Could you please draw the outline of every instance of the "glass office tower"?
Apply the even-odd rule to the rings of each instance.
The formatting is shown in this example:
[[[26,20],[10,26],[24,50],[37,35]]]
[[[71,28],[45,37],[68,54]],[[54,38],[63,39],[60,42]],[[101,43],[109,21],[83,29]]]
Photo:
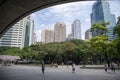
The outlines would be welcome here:
[[[72,35],[74,39],[81,39],[81,25],[80,20],[75,20],[72,25]]]
[[[19,21],[8,30],[0,39],[0,46],[5,46],[14,47],[18,47],[22,49],[22,48],[26,46],[31,46],[29,45],[33,44],[33,40],[32,42],[33,38],[32,40],[33,36],[34,25],[32,24],[34,24],[33,20],[29,17],[31,16],[28,16],[24,18]]]
[[[109,38],[109,40],[113,40],[114,39],[113,30],[114,27],[116,23],[115,19],[115,15],[110,13],[109,3],[107,1],[103,0],[96,0],[98,1],[94,3],[92,7],[91,20],[91,25],[95,23],[108,22],[110,22],[109,26],[108,24],[107,27],[108,30],[107,34]],[[96,31],[93,31],[92,34],[93,38],[95,36],[97,36]]]

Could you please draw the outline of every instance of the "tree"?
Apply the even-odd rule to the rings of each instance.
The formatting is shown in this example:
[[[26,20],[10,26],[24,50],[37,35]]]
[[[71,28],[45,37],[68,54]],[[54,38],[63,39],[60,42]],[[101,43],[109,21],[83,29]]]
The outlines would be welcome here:
[[[120,58],[120,17],[119,15],[118,20],[116,26],[114,28],[114,34],[116,37],[116,38],[113,42],[115,45],[116,50],[117,49],[116,53],[117,51],[118,58]],[[120,59],[119,60],[120,62]]]
[[[94,54],[95,52],[98,56],[99,54],[101,58],[102,55],[98,53],[103,53],[105,57],[106,61],[108,64],[109,67],[110,65],[108,58],[108,55],[106,51],[107,44],[108,40],[108,38],[106,34],[107,30],[106,26],[110,24],[108,23],[103,22],[100,24],[96,23],[92,25],[91,29],[89,30],[94,31],[96,31],[97,35],[97,36],[92,38],[91,41],[92,42],[91,47],[95,48],[93,50]]]
[[[110,22],[105,23],[107,22],[102,22],[101,24],[97,23],[94,23],[91,28],[90,31],[92,32],[96,32],[97,35],[95,36],[104,35],[102,34],[106,35],[106,32],[109,30],[105,27],[110,24],[108,23]]]
[[[88,43],[89,43],[88,50],[89,48],[89,54],[90,52],[93,56],[95,63],[97,63],[95,62],[99,60],[101,64],[102,57],[104,57],[105,55],[106,53],[107,55],[106,50],[107,45],[106,45],[108,41],[108,37],[103,35],[100,36],[97,36],[92,38]],[[106,57],[106,61],[108,58]]]
[[[61,64],[62,62],[62,55],[61,54],[57,54],[55,57],[55,63]]]
[[[23,59],[30,60],[36,60],[36,55],[34,51],[33,51],[31,47],[27,46],[28,47],[25,47],[21,50],[23,50],[22,56],[23,54]]]
[[[118,37],[120,37],[120,17],[119,15],[118,20],[116,26],[114,28],[114,33],[112,33]]]
[[[64,42],[63,45],[63,51],[64,51],[66,55],[65,54],[66,60],[67,61],[72,61],[73,53],[74,55],[75,44],[71,42]]]
[[[3,47],[2,55],[7,55],[18,56],[22,57],[21,52],[22,54],[22,50],[19,49],[21,48],[15,47],[5,47],[7,48]]]
[[[36,55],[38,60],[42,61],[44,57],[45,52],[45,48],[43,47],[46,45],[41,45],[35,44],[37,45],[32,45],[30,46],[33,51],[34,51]]]

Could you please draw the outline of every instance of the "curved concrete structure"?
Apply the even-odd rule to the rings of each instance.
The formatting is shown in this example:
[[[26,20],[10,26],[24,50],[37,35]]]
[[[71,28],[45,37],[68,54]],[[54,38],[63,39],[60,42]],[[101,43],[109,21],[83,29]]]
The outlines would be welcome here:
[[[71,2],[78,1],[91,1],[89,0],[0,0],[0,35],[1,37],[3,33],[7,30],[19,20],[24,17],[38,10],[48,7],[59,4]]]

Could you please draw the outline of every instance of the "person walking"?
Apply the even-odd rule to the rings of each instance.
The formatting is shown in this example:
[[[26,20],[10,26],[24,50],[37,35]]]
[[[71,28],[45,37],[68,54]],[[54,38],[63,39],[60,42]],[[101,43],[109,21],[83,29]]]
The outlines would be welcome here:
[[[115,74],[116,73],[115,70],[115,63],[113,61],[111,64],[111,72]]]
[[[75,63],[73,61],[72,66],[72,72],[75,73]]]
[[[105,73],[106,72],[107,72],[108,67],[106,63],[104,66]]]
[[[43,75],[44,74],[45,68],[44,62],[43,61],[41,66],[42,70]]]

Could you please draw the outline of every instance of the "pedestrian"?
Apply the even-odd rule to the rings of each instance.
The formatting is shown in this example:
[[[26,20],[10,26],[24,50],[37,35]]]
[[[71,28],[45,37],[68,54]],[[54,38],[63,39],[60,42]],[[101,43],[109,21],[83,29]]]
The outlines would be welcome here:
[[[43,61],[41,66],[42,70],[43,75],[44,74],[45,68],[44,62]]]
[[[104,66],[105,73],[106,72],[107,72],[108,67],[106,63]]]
[[[111,72],[115,74],[116,73],[115,70],[115,63],[113,61],[111,64]]]
[[[75,63],[73,61],[72,66],[72,72],[75,73]]]

